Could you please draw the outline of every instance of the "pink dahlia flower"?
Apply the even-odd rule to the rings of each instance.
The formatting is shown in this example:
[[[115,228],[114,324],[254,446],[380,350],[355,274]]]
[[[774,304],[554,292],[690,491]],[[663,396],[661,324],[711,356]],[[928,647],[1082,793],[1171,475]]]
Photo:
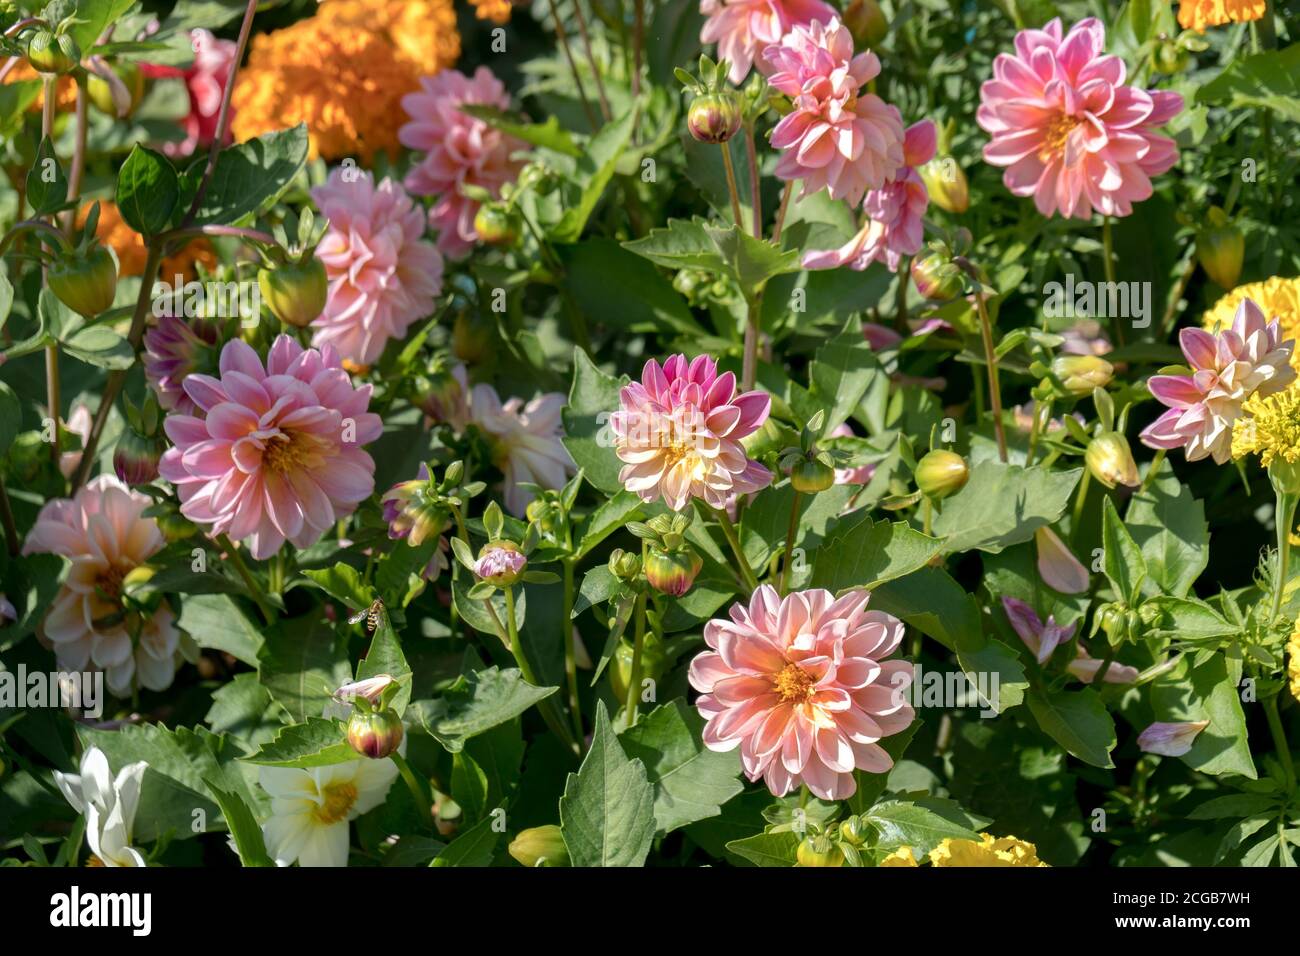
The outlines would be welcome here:
[[[661,367],[653,358],[644,365],[642,379],[621,388],[620,407],[610,418],[617,456],[624,464],[618,477],[627,489],[649,502],[661,497],[674,512],[685,509],[692,498],[702,498],[713,508],[723,508],[732,495],[758,491],[771,483],[773,476],[767,468],[747,457],[740,441],[758,429],[770,414],[771,396],[758,390],[737,395],[734,373],[718,375],[715,361],[703,353],[688,363],[684,355],[673,355]]]
[[[771,146],[783,151],[774,172],[782,180],[804,180],[801,196],[828,189],[831,197],[858,205],[867,190],[882,188],[904,163],[904,132],[899,111],[873,94],[859,91],[881,71],[879,59],[871,51],[854,55],[852,36],[837,18],[824,23],[816,21],[806,26],[796,26],[779,41],[765,49],[763,55],[774,71],[768,79],[772,86],[792,99],[794,109],[773,128]]]
[[[815,21],[828,22],[837,15],[835,9],[820,0],[701,0],[700,11],[706,18],[700,37],[702,43],[718,43],[718,59],[725,59],[729,65],[729,80],[739,86],[755,64],[761,72],[767,72],[759,54],[768,46],[779,42],[795,26],[806,25]]]
[[[1170,408],[1140,434],[1141,441],[1149,447],[1167,449],[1183,448],[1190,462],[1210,456],[1219,464],[1230,459],[1233,422],[1242,415],[1242,404],[1253,395],[1266,396],[1280,391],[1297,378],[1290,362],[1294,341],[1283,341],[1278,320],[1266,321],[1263,311],[1251,300],[1245,298],[1238,307],[1231,327],[1212,334],[1200,328],[1184,328],[1180,333],[1180,344],[1193,372],[1189,375],[1152,375],[1147,384],[1154,397]]]
[[[154,391],[163,409],[192,414],[197,408],[184,392],[184,380],[191,374],[215,369],[216,348],[220,339],[218,326],[203,319],[186,320],[175,316],[160,316],[144,336],[145,355],[144,362],[146,379]]]
[[[1064,626],[1056,624],[1052,615],[1044,623],[1030,605],[1017,599],[1002,597],[1003,607],[1013,628],[1040,664],[1046,664],[1057,647],[1068,642],[1073,638],[1077,622]],[[1076,657],[1066,667],[1067,672],[1086,684],[1091,684],[1096,678],[1103,661],[1093,658],[1079,643],[1076,647]],[[1112,661],[1107,671],[1104,682],[1126,684],[1135,682],[1140,672],[1131,666]]]
[[[287,539],[300,549],[308,547],[373,492],[375,463],[361,447],[378,438],[383,427],[378,415],[367,411],[372,386],[354,388],[334,347],[305,349],[288,335],[279,335],[270,348],[265,365],[250,346],[237,338],[227,343],[221,353],[218,378],[194,373],[185,380],[185,391],[197,407],[195,415],[171,413],[163,425],[173,445],[160,460],[160,475],[175,485],[186,517],[236,541],[247,539],[254,559],[268,559]]]
[[[479,66],[472,78],[449,68],[420,79],[422,89],[404,96],[400,102],[411,119],[398,131],[401,144],[426,154],[406,176],[405,185],[411,193],[438,197],[430,211],[430,223],[438,232],[438,249],[454,259],[466,256],[478,239],[473,222],[480,203],[462,194],[461,186],[477,186],[499,197],[502,186],[514,179],[523,165],[511,158],[511,153],[524,147],[524,143],[459,110],[462,105],[470,104],[509,109],[511,103],[502,83],[486,66]]]
[[[559,393],[542,394],[525,403],[516,396],[503,403],[495,389],[485,383],[473,387],[470,400],[470,421],[486,434],[492,451],[493,461],[505,477],[503,497],[507,510],[521,517],[536,493],[523,485],[534,484],[545,489],[560,489],[577,469],[562,441],[564,433],[561,412],[566,403],[566,397]]]
[[[1152,195],[1151,177],[1168,171],[1178,159],[1176,142],[1153,132],[1180,112],[1185,101],[1178,93],[1125,86],[1126,66],[1118,56],[1104,54],[1105,28],[1095,17],[1080,21],[1063,37],[1059,17],[1040,29],[1022,30],[1015,38],[1015,54],[1001,54],[994,60],[994,79],[983,83],[976,122],[993,137],[984,149],[985,161],[1006,168],[1004,183],[1015,196],[1033,196],[1040,214],[1088,219],[1094,210],[1104,215],[1128,216],[1134,203]]]
[[[208,146],[216,135],[222,96],[232,68],[237,51],[237,45],[232,41],[217,38],[207,29],[194,29],[190,34],[194,60],[188,68],[181,69],[153,64],[142,64],[141,71],[147,76],[158,78],[176,78],[185,81],[190,103],[189,113],[180,121],[186,137],[183,141],[163,143],[163,150],[168,156],[178,157],[191,155],[197,147]],[[227,131],[226,143],[233,142],[233,136]]]
[[[863,204],[867,219],[861,230],[844,246],[836,250],[807,252],[803,259],[804,269],[825,269],[847,265],[855,271],[863,271],[874,261],[883,261],[889,270],[897,272],[903,257],[915,255],[922,247],[924,236],[924,216],[929,204],[928,191],[916,168],[933,158],[937,144],[937,130],[932,120],[923,120],[906,129],[903,149],[904,163],[882,187],[867,192]]]
[[[329,276],[329,293],[324,311],[312,322],[314,346],[332,345],[344,359],[365,366],[378,360],[389,340],[402,338],[412,323],[431,314],[442,285],[443,259],[434,245],[422,239],[426,216],[399,184],[387,178],[376,187],[371,173],[335,168],[325,185],[312,189],[312,197],[330,225],[316,251]]]
[[[755,590],[747,607],[739,602],[731,607],[730,620],[711,620],[704,628],[704,639],[710,649],[693,658],[689,671],[690,684],[704,695],[695,702],[706,723],[701,739],[711,751],[728,751],[739,747],[744,770],[751,782],[761,777],[774,795],[782,796],[804,783],[821,799],[842,800],[856,792],[855,769],[880,774],[892,768],[893,760],[877,742],[908,727],[916,715],[906,700],[913,665],[905,660],[885,661],[903,639],[904,624],[887,613],[866,610],[870,594],[854,590],[838,599],[826,590],[793,592],[782,599],[769,584]]]
[[[44,621],[44,635],[53,646],[60,669],[81,672],[89,667],[104,670],[107,687],[117,697],[128,697],[137,686],[160,691],[171,685],[180,656],[181,635],[175,625],[175,616],[165,601],[148,617],[123,605],[120,592],[126,575],[165,547],[165,540],[154,519],[142,514],[153,502],[147,495],[132,491],[111,475],[100,475],[78,490],[72,499],[53,499],[42,508],[24,546],[23,554],[52,553],[68,558],[72,566]]]

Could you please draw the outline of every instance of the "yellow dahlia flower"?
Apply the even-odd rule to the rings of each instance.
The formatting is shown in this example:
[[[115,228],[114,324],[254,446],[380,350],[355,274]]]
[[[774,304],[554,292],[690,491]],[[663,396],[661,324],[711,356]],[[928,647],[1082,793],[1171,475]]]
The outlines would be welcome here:
[[[1205,329],[1212,332],[1231,327],[1237,308],[1243,300],[1249,299],[1255,302],[1263,312],[1266,320],[1278,319],[1283,340],[1291,339],[1300,342],[1300,277],[1292,278],[1273,277],[1263,281],[1241,285],[1219,299],[1203,316],[1202,323]],[[1292,352],[1291,365],[1300,371],[1300,348]]]
[[[1243,404],[1245,415],[1233,422],[1232,458],[1241,458],[1251,454],[1257,454],[1263,467],[1267,468],[1278,456],[1290,464],[1300,460],[1300,393],[1293,388],[1264,397],[1254,395]]]
[[[1258,20],[1264,15],[1267,8],[1266,0],[1181,0],[1178,12],[1178,22],[1182,28],[1204,33],[1207,27],[1231,23],[1248,22]]]
[[[1297,619],[1296,625],[1287,645],[1287,652],[1289,685],[1290,693],[1300,703],[1300,619]]]
[[[946,839],[929,854],[932,865],[943,867],[1044,867],[1049,866],[1037,858],[1035,845],[1011,836],[996,838],[987,833],[982,833],[980,842],[963,839]]]
[[[304,121],[308,126],[311,156],[332,160],[350,156],[366,164],[380,151],[394,158],[399,148],[395,118],[403,115],[400,98],[418,88],[418,78],[454,64],[461,51],[452,0],[409,0],[400,4],[382,0],[325,0],[315,15],[283,29],[255,37],[247,65],[240,72],[233,100],[235,136],[239,141]]]
[[[913,853],[912,848],[904,846],[900,848],[882,859],[878,865],[881,867],[918,867],[919,865]]]

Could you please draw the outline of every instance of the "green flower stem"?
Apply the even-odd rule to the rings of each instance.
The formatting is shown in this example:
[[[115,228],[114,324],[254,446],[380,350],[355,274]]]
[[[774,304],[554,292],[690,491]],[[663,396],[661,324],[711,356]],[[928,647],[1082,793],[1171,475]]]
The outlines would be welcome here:
[[[782,568],[779,580],[778,590],[781,595],[785,594],[793,557],[794,544],[797,528],[797,524],[801,495],[799,491],[795,489],[793,498],[787,530]]]
[[[612,113],[608,101],[600,70],[598,66],[592,49],[586,17],[583,11],[581,0],[575,0],[574,6],[576,21],[586,57],[590,64],[594,79],[602,115],[605,122],[609,122],[612,118]]]
[[[1159,470],[1166,456],[1166,450],[1158,448],[1149,466],[1148,471],[1139,488],[1139,494],[1150,486]]]
[[[631,95],[634,100],[639,99],[641,88],[641,78],[645,29],[644,6],[644,0],[634,0],[633,49],[633,63],[631,79]]]
[[[536,687],[541,686],[523,650],[516,623],[515,604],[512,587],[502,588],[505,600],[507,620],[504,630],[490,598],[484,599],[484,604],[495,623],[499,634],[508,646],[526,682]],[[578,745],[559,714],[553,696],[542,699],[537,706],[549,728],[571,750],[578,753]]]
[[[225,533],[216,537],[217,543],[226,553],[248,591],[250,596],[257,605],[267,625],[273,624],[276,619],[275,612],[271,606],[265,593],[247,567],[235,546]]]
[[[9,555],[14,558],[19,555],[22,543],[16,527],[10,501],[2,477],[0,477],[0,522],[2,522],[6,538],[6,544]]]
[[[1278,699],[1276,694],[1267,698],[1264,702],[1264,707],[1273,742],[1286,777],[1288,794],[1295,792],[1297,783],[1296,773],[1286,734],[1278,712]]]
[[[1033,464],[1036,453],[1038,440],[1041,433],[1046,431],[1051,419],[1052,401],[1049,399],[1035,405],[1035,412],[1031,425],[1026,462],[1026,467]]]
[[[63,224],[63,230],[71,240],[76,234],[77,202],[79,200],[84,172],[87,134],[88,128],[88,97],[86,77],[80,75],[77,79],[77,92],[75,110],[75,128],[74,149],[68,182],[68,200],[73,206],[66,212]]]
[[[923,507],[922,511],[923,517],[923,533],[927,536],[931,534],[932,521],[933,517],[933,503],[930,497],[926,496],[923,500]]]
[[[625,703],[628,727],[635,726],[638,716],[638,707],[642,674],[642,661],[645,639],[646,617],[646,595],[642,593],[637,596],[634,610],[635,632],[632,663]]]
[[[718,145],[722,153],[728,186],[734,222],[742,231],[744,227],[739,196],[739,191],[733,163],[730,153],[729,142],[723,142]]]
[[[748,168],[751,188],[752,227],[754,238],[762,239],[762,216],[761,189],[754,135],[754,125],[751,120],[744,123],[745,142]]]
[[[1080,539],[1083,513],[1089,487],[1091,474],[1088,470],[1084,469],[1083,474],[1076,492],[1075,503],[1072,511],[1071,534],[1071,542],[1077,545]]]
[[[576,738],[581,741],[584,737],[576,665],[576,653],[572,616],[575,588],[575,559],[571,557],[562,558],[563,578],[563,617],[562,622],[564,645],[566,678],[568,689],[570,713]]]
[[[396,749],[389,756],[397,768],[412,796],[424,827],[433,827],[433,813],[430,799],[424,788],[406,760]]]
[[[758,588],[758,581],[745,557],[734,525],[724,508],[714,509],[715,515],[733,553],[737,560],[740,572],[744,583],[751,593]]]
[[[49,447],[50,459],[57,469],[60,457],[59,426],[61,403],[61,395],[58,360],[58,344],[54,343],[46,346],[44,351],[47,392],[47,403],[48,413],[55,423],[54,438]],[[51,138],[56,105],[56,76],[46,74],[42,77],[43,87],[42,122],[41,131],[43,140]],[[42,283],[48,285],[47,274],[49,268],[42,266]]]
[[[599,124],[595,113],[589,101],[580,77],[576,62],[568,42],[568,37],[557,7],[556,0],[548,0],[550,12],[554,23],[557,42],[563,52],[568,65],[585,115],[592,130],[596,130]]]
[[[981,291],[977,291],[975,297],[987,367],[989,395],[1000,461],[1006,463],[1008,459],[998,372],[998,362],[992,336],[992,326],[984,296]]]
[[[1297,507],[1300,502],[1300,494],[1276,490],[1277,501],[1275,518],[1277,539],[1278,554],[1273,591],[1270,621],[1275,621],[1280,614],[1286,581],[1291,547],[1290,534],[1294,524]]]
[[[774,227],[772,241],[779,247],[784,222],[792,194],[794,181],[786,182],[782,195]]]
[[[1112,220],[1111,216],[1104,216],[1103,221],[1103,260],[1106,282],[1113,284],[1116,280],[1114,265],[1112,228]],[[1112,317],[1112,330],[1117,346],[1124,346],[1124,337],[1122,320],[1118,315]]]

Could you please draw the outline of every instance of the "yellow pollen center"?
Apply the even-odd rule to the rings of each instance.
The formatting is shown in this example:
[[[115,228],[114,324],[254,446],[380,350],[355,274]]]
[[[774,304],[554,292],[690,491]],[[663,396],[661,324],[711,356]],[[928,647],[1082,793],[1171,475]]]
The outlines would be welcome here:
[[[1064,152],[1066,140],[1072,131],[1082,122],[1081,118],[1062,114],[1052,120],[1045,133],[1043,143],[1038,154],[1039,159],[1046,162],[1060,155]]]
[[[324,802],[312,811],[314,817],[321,825],[330,825],[346,819],[348,813],[357,799],[358,793],[356,786],[349,782],[330,784],[322,792]]]
[[[263,450],[262,459],[263,466],[276,473],[283,473],[298,469],[310,469],[320,464],[317,443],[312,437],[299,432],[287,432],[268,440]]]
[[[801,703],[812,697],[814,681],[811,675],[797,664],[789,662],[776,677],[774,681],[774,687],[783,702],[796,703]]]

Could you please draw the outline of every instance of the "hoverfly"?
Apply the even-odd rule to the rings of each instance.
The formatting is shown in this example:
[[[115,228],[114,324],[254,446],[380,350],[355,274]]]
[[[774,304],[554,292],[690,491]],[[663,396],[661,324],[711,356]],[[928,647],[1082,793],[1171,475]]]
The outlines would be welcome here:
[[[376,598],[369,607],[348,618],[348,624],[357,624],[365,620],[368,632],[373,632],[378,628],[380,621],[380,615],[384,608],[382,601]]]

